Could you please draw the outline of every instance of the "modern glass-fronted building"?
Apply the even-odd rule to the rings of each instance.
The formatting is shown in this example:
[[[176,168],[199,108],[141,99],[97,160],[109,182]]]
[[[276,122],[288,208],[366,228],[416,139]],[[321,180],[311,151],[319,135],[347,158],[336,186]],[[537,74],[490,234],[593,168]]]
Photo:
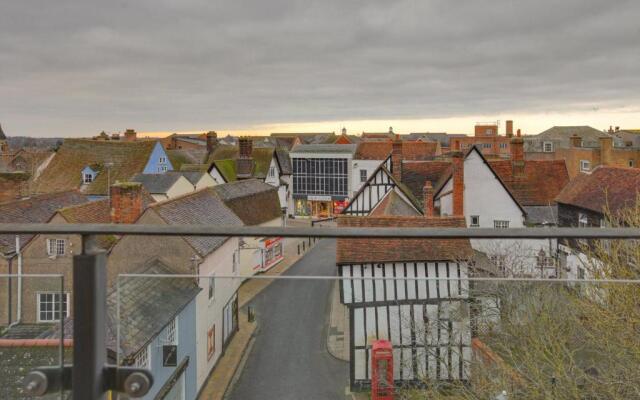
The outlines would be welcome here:
[[[324,218],[333,216],[341,212],[347,204],[351,190],[351,164],[355,150],[355,145],[347,144],[336,145],[313,144],[295,146],[290,153],[293,170],[292,208],[295,216],[304,217]]]

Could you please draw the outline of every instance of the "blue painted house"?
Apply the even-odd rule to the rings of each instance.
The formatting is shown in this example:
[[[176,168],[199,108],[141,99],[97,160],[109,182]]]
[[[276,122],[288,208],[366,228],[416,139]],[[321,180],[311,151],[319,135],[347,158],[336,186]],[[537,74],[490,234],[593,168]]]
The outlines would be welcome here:
[[[150,392],[141,399],[195,399],[197,395],[196,370],[197,363],[196,340],[196,297],[200,289],[193,278],[163,277],[122,277],[120,281],[120,338],[119,345],[115,346],[115,328],[110,329],[112,339],[111,348],[113,352],[119,350],[121,363],[149,369],[155,378]],[[170,274],[174,272],[157,259],[139,273],[148,274]],[[109,315],[110,325],[115,327],[117,312],[117,293],[113,292],[108,297]]]
[[[55,155],[34,183],[34,188],[37,193],[47,193],[74,190],[78,190],[97,199],[107,196],[109,187],[112,183],[129,181],[134,175],[141,173],[150,174],[160,174],[175,170],[166,152],[159,141],[153,140],[124,141],[112,140],[66,139]]]

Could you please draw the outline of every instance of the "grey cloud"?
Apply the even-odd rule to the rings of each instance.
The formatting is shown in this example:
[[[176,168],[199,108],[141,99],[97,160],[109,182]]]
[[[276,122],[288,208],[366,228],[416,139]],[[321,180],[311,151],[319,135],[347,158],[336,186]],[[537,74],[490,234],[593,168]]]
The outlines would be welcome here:
[[[587,103],[637,105],[639,97],[640,29],[637,24],[640,6],[637,1],[564,0],[524,1],[322,1],[245,0],[229,2],[194,0],[88,2],[78,1],[35,2],[5,2],[0,17],[0,120],[10,134],[89,135],[103,129],[116,130],[131,126],[141,130],[217,129],[247,127],[255,124],[320,120],[422,118],[518,111],[569,110]]]

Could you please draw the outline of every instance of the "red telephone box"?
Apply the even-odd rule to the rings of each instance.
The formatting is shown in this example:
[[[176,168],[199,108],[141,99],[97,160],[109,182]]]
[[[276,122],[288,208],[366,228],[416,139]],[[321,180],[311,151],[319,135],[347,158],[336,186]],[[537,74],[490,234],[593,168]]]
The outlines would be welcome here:
[[[375,340],[372,346],[371,368],[372,384],[372,400],[393,400],[394,396],[393,360],[393,354],[391,342],[387,340]]]

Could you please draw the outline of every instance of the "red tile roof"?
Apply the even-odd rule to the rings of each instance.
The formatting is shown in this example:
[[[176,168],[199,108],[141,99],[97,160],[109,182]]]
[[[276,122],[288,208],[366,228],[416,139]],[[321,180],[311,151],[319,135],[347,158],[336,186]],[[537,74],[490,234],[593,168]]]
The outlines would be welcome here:
[[[546,206],[552,204],[555,198],[569,182],[569,177],[564,160],[548,160],[534,161],[530,160],[524,161],[524,174],[520,176],[514,174],[513,164],[511,160],[489,160],[488,162],[491,167],[519,203],[523,206]]]
[[[427,180],[431,183],[434,188],[443,177],[451,174],[451,161],[417,161],[415,162],[404,162],[402,165],[402,182],[410,189],[414,196],[420,199],[423,195],[423,188]]]
[[[426,160],[433,159],[437,154],[438,147],[438,142],[417,142],[402,142],[402,152],[404,160]],[[384,160],[391,154],[392,148],[392,141],[386,142],[362,142],[358,144],[354,159],[369,160]]]
[[[612,167],[599,166],[588,174],[580,174],[569,182],[556,198],[556,202],[575,206],[601,213],[607,205],[614,214],[626,208],[635,206],[637,197],[640,190],[640,169],[634,168]]]
[[[338,239],[337,244],[337,263],[341,264],[377,262],[432,261],[440,261],[469,259],[474,255],[468,239],[400,239],[378,238],[357,238],[355,239]],[[433,218],[396,216],[372,217],[358,217],[340,216],[338,220],[338,226],[355,228],[366,227],[465,227],[464,218],[458,217]]]

